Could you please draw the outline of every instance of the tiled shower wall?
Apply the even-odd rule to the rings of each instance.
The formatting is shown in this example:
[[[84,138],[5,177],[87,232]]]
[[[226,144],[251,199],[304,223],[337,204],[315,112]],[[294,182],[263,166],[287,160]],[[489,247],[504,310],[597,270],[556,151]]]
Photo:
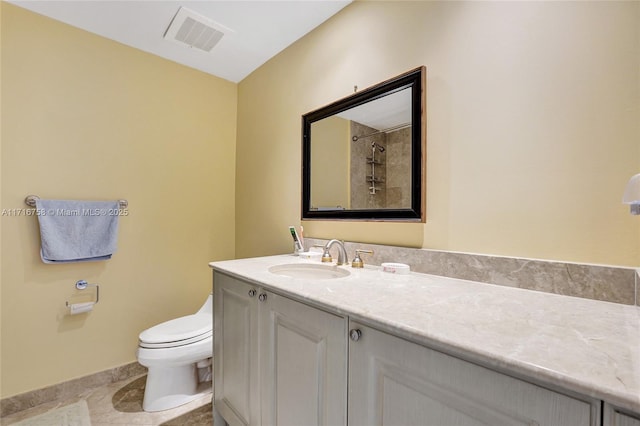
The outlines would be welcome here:
[[[366,180],[372,174],[370,161],[372,157],[372,150],[371,143],[373,142],[386,147],[386,141],[384,133],[380,133],[351,143],[350,156],[350,209],[377,209],[386,207],[386,192],[384,183],[376,183],[378,189],[375,194],[371,194],[369,188],[372,184]],[[376,165],[375,171],[376,178],[386,182],[386,152],[380,152],[375,150],[375,161],[381,165]],[[370,134],[376,132],[376,129],[364,125],[351,120],[350,129],[351,134],[360,136]]]
[[[407,164],[411,164],[412,151],[411,136],[411,128],[400,129],[386,134],[386,208],[410,208],[412,195],[411,190],[411,168],[407,167]]]
[[[463,253],[349,242],[345,242],[345,246],[351,260],[356,249],[374,250],[374,255],[362,255],[365,264],[378,265],[384,262],[396,262],[410,265],[412,271],[442,276],[571,296],[639,306],[640,268],[633,268],[551,261]],[[325,244],[327,240],[306,237],[305,242],[309,247],[314,244]]]
[[[407,128],[387,133],[381,133],[351,142],[350,157],[350,209],[407,208],[411,207],[411,169],[405,166],[410,163],[411,154],[411,128]],[[367,176],[371,176],[372,141],[384,147],[386,151],[375,150],[375,159],[378,164],[375,168],[375,176],[382,181],[376,184],[376,194],[370,194],[371,183],[367,181]],[[366,135],[376,132],[377,130],[351,120],[350,129],[351,135]]]

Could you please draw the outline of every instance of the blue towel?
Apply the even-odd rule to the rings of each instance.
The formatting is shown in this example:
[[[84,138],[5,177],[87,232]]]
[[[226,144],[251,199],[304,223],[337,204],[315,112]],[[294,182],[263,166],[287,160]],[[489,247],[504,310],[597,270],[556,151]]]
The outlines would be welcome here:
[[[65,263],[104,260],[110,259],[117,247],[117,240],[119,201],[84,201],[62,200],[47,200],[37,199],[36,206],[40,226],[41,244],[41,257],[44,263]]]

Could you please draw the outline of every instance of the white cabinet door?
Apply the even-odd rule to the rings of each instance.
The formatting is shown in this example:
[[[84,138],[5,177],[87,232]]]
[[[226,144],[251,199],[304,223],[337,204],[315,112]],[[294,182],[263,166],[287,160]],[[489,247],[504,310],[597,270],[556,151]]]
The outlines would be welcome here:
[[[346,425],[347,411],[347,319],[272,293],[221,273],[214,272],[214,409],[231,425],[276,425],[281,426]]]
[[[608,404],[605,404],[604,413],[604,421],[603,426],[640,426],[640,413],[634,414],[630,414],[623,412],[612,406]]]
[[[215,409],[231,425],[260,425],[260,417],[257,331],[258,327],[257,306],[257,286],[252,286],[223,274],[215,272],[214,277],[214,398]]]
[[[260,318],[260,346],[262,383],[261,390],[263,424],[283,426],[346,425],[347,411],[347,346],[346,319],[272,293],[262,292],[259,296],[261,300],[259,304]]]
[[[565,426],[578,425],[596,425],[599,420],[597,406],[487,369],[362,325],[352,321],[349,329],[362,331],[359,340],[349,342],[349,394],[348,421],[350,426],[363,425],[369,426],[378,425],[445,425],[449,426],[486,425],[496,426],[535,425]]]

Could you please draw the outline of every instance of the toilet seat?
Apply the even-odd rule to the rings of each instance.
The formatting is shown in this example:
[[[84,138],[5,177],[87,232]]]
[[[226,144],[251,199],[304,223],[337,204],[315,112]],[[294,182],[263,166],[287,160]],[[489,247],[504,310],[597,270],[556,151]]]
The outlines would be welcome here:
[[[167,348],[188,345],[211,337],[213,333],[212,326],[212,319],[210,315],[200,314],[194,314],[175,319],[159,324],[144,331],[139,336],[139,346],[145,348]]]

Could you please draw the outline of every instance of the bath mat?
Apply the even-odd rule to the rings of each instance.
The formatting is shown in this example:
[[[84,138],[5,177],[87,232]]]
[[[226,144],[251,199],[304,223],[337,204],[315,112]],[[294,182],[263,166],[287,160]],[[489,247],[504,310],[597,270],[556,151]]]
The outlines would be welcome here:
[[[30,418],[25,419],[19,422],[13,424],[13,426],[91,426],[89,411],[86,401],[82,400],[73,404],[67,405]]]

